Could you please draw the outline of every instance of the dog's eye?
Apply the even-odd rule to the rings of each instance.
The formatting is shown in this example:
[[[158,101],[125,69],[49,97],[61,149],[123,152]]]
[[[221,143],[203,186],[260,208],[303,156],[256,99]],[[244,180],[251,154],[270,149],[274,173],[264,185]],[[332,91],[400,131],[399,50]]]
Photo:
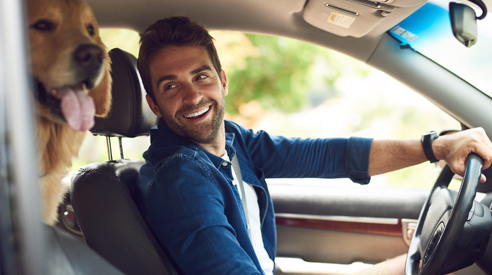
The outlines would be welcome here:
[[[37,30],[44,31],[48,31],[52,29],[53,29],[54,25],[53,23],[47,20],[42,19],[40,20],[39,20],[30,26],[30,27],[35,29]]]
[[[90,36],[94,36],[95,35],[94,26],[91,24],[90,23],[87,27],[87,30],[90,35]]]

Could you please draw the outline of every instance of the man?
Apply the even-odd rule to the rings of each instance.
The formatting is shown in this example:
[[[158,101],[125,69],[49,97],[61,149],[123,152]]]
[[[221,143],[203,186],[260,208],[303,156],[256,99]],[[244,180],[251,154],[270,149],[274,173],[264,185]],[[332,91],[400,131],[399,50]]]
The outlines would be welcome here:
[[[167,248],[175,261],[186,274],[273,274],[276,242],[273,206],[264,177],[319,177],[330,178],[347,177],[358,183],[367,184],[372,176],[424,162],[428,157],[445,160],[455,173],[462,175],[467,154],[474,151],[484,158],[484,167],[488,167],[492,160],[492,145],[482,129],[475,129],[437,138],[429,135],[423,147],[420,140],[376,140],[361,138],[301,139],[270,136],[262,131],[256,133],[224,119],[225,96],[228,92],[227,77],[221,66],[211,37],[203,27],[183,17],[174,17],[156,22],[142,34],[138,65],[147,94],[147,102],[155,114],[160,117],[158,125],[151,132],[151,145],[145,154],[146,164],[141,168],[138,186],[141,196],[137,203],[144,217],[163,246]],[[238,160],[242,182],[231,162],[234,158]]]

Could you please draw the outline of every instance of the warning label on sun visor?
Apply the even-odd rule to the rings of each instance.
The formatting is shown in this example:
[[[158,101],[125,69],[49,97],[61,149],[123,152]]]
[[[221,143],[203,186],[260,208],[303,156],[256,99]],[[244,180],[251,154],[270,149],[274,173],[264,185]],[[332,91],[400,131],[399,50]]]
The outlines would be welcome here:
[[[332,12],[329,16],[327,20],[327,22],[341,27],[346,28],[348,29],[355,20],[355,18],[353,17],[338,13],[339,12]]]
[[[397,26],[390,31],[392,32],[411,42],[411,41],[415,40],[418,36],[398,26]]]

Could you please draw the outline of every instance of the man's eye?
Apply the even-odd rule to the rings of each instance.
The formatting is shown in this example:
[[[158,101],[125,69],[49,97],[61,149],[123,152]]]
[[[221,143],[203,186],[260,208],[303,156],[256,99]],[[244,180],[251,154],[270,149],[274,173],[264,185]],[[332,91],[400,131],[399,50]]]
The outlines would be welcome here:
[[[177,87],[177,86],[173,84],[168,84],[170,85],[166,85],[164,88],[164,90],[167,90],[172,89]]]
[[[196,78],[196,80],[199,80],[204,79],[208,77],[207,75],[198,75]]]

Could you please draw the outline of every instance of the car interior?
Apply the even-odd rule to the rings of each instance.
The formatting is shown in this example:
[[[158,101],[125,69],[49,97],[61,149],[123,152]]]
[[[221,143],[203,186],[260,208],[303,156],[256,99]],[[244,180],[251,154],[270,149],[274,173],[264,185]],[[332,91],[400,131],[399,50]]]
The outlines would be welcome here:
[[[91,131],[92,135],[104,136],[108,141],[108,161],[84,166],[73,176],[70,195],[76,218],[86,244],[125,274],[182,274],[167,252],[158,243],[140,214],[134,202],[138,197],[135,188],[139,168],[144,163],[140,160],[125,159],[123,154],[124,148],[120,149],[121,159],[113,160],[110,137],[118,137],[120,148],[122,143],[121,139],[149,135],[149,130],[155,123],[155,117],[143,100],[145,93],[137,70],[135,57],[119,49],[112,49],[109,54],[112,60],[113,92],[114,98],[113,107],[115,111],[104,119],[98,118],[94,127]],[[411,236],[407,237],[406,243],[402,241],[402,231],[415,230],[416,224],[419,214],[415,209],[419,210],[426,201],[427,195],[418,191],[408,190],[404,193],[397,191],[392,193],[373,191],[368,197],[367,190],[351,191],[351,198],[342,203],[339,201],[347,190],[323,194],[322,189],[307,189],[302,187],[286,188],[272,186],[272,194],[276,210],[279,239],[303,239],[295,242],[279,242],[278,255],[298,256],[303,259],[315,262],[332,261],[350,263],[355,259],[363,259],[368,262],[377,262],[383,257],[389,258],[407,251]],[[345,229],[338,233],[320,231],[316,229],[326,229],[324,224],[306,226],[302,225],[300,229],[291,226],[296,221],[302,224],[306,212],[311,215],[353,217],[362,212],[368,217],[380,217],[380,220],[372,221],[372,226],[361,226],[359,230]],[[326,250],[323,243],[319,243],[320,239],[327,240],[331,243],[342,248],[335,251]],[[354,208],[357,200],[364,200],[373,207],[368,210]],[[451,176],[449,168],[440,177],[438,186],[446,185],[450,181],[442,178]],[[310,200],[292,204],[301,194]],[[490,205],[492,196],[487,196],[480,201],[485,205]],[[394,222],[388,217],[400,217],[400,221]],[[397,202],[401,209],[391,207]],[[359,247],[358,252],[354,253],[352,247]],[[371,250],[378,250],[374,255],[367,252]],[[275,274],[290,274],[279,270]],[[367,233],[380,235],[367,237]],[[342,226],[344,221],[339,222],[336,226]],[[299,244],[303,253],[299,255]],[[351,231],[348,238],[345,231]]]
[[[156,123],[156,118],[144,101],[145,92],[136,67],[136,57],[122,50],[116,48],[111,50],[113,86],[113,110],[107,118],[97,118],[95,126],[90,130],[93,135],[106,137],[108,146],[108,161],[89,164],[80,168],[72,179],[69,204],[73,207],[78,227],[83,234],[83,239],[86,244],[124,274],[182,274],[165,249],[160,246],[135,205],[135,200],[139,199],[135,187],[139,169],[143,164],[142,160],[125,159],[122,138],[131,138],[139,136],[148,136],[150,128]],[[278,255],[298,256],[303,259],[315,262],[332,261],[350,263],[355,259],[363,259],[368,262],[377,262],[382,257],[390,258],[394,255],[403,254],[407,251],[411,236],[402,242],[401,231],[415,230],[419,213],[413,209],[420,209],[426,201],[427,195],[418,191],[396,192],[391,193],[374,190],[368,197],[367,190],[352,191],[350,199],[340,204],[340,199],[347,190],[323,194],[322,189],[308,189],[301,187],[287,188],[272,186],[272,194],[276,210],[279,239],[303,239],[296,242],[279,242]],[[311,215],[349,217],[355,217],[362,211],[366,217],[380,217],[380,220],[372,221],[372,226],[360,226],[358,230],[345,228],[339,233],[327,233],[316,229],[326,229],[326,224],[302,225],[306,211]],[[111,149],[111,137],[118,137],[120,149],[120,159],[113,159],[113,153]],[[449,178],[453,175],[448,168],[441,175],[436,186],[443,186],[449,183]],[[336,251],[326,250],[323,243],[319,243],[320,239],[328,239],[330,243],[341,248]],[[369,210],[357,209],[357,200],[364,200],[372,206]],[[492,198],[492,194],[481,199],[482,205],[490,205]],[[293,203],[301,194],[310,200]],[[392,208],[396,201],[404,211]],[[292,221],[301,224],[301,229],[292,226]],[[395,223],[388,217],[403,218]],[[380,235],[377,237],[365,237],[367,233]],[[368,250],[379,250],[376,254],[368,254]],[[300,243],[304,253],[298,255]],[[358,252],[354,253],[352,247],[359,247]],[[279,270],[275,274],[290,274]],[[343,226],[343,219],[335,227]],[[353,234],[349,239],[345,234]]]
[[[60,223],[56,228],[39,225],[37,212],[38,196],[30,184],[37,181],[36,175],[29,175],[23,169],[36,170],[35,147],[32,140],[32,110],[7,107],[29,105],[18,102],[29,102],[29,79],[25,69],[17,64],[27,64],[27,57],[20,46],[25,44],[23,36],[13,35],[0,21],[0,85],[0,119],[8,122],[0,125],[0,131],[9,131],[10,138],[0,137],[0,170],[9,172],[7,183],[20,182],[13,195],[4,194],[6,190],[0,190],[1,197],[14,196],[15,203],[1,202],[0,226],[13,231],[16,238],[21,239],[23,269],[16,266],[16,260],[8,255],[15,255],[16,248],[7,240],[12,234],[4,230],[0,237],[2,252],[2,274],[35,274],[37,269],[46,269],[48,274],[182,274],[165,249],[161,247],[140,214],[134,202],[139,199],[134,190],[142,160],[124,158],[122,139],[148,135],[156,119],[144,100],[145,93],[139,77],[134,56],[120,49],[111,49],[113,108],[107,119],[97,118],[91,133],[107,140],[109,160],[82,166],[72,178],[67,200],[60,208]],[[213,30],[227,30],[293,38],[329,48],[350,56],[386,73],[423,96],[459,122],[464,129],[480,126],[492,134],[492,122],[489,113],[492,108],[492,98],[469,83],[421,54],[392,33],[393,28],[425,4],[423,0],[368,1],[364,0],[268,0],[229,1],[213,0],[202,3],[191,0],[146,0],[142,1],[88,0],[102,28],[128,28],[141,33],[156,20],[173,15],[187,16]],[[355,263],[376,263],[408,251],[423,254],[419,244],[410,245],[415,231],[424,244],[436,236],[425,231],[419,217],[432,201],[430,194],[441,188],[445,189],[454,174],[444,168],[432,190],[414,189],[368,188],[306,186],[279,184],[268,186],[275,205],[278,241],[277,253],[279,260],[275,274],[310,274],[309,271],[287,271],[280,260],[299,259],[306,262],[351,265]],[[483,271],[474,263],[478,255],[465,263],[473,265],[453,274],[484,274],[492,270],[487,264],[492,255],[492,245],[489,245],[490,227],[478,246],[474,245],[469,249],[480,254]],[[8,28],[23,34],[22,3],[0,3],[0,17],[12,20]],[[472,187],[484,195],[478,198],[486,213],[492,202],[492,169],[484,172],[489,180],[484,184]],[[119,140],[121,158],[113,159],[111,138]],[[451,266],[449,262],[463,256],[457,252],[448,259],[435,259],[439,264]],[[461,218],[477,207],[468,193],[468,205]],[[10,170],[3,161],[8,153],[14,155]],[[11,213],[21,213],[13,225],[9,223]],[[27,92],[8,96],[5,90],[19,90]],[[406,274],[419,274],[414,265]],[[473,37],[460,42],[471,46]],[[458,194],[450,192],[444,195],[454,199]],[[16,13],[19,18],[3,16]],[[3,109],[10,109],[5,118]]]

